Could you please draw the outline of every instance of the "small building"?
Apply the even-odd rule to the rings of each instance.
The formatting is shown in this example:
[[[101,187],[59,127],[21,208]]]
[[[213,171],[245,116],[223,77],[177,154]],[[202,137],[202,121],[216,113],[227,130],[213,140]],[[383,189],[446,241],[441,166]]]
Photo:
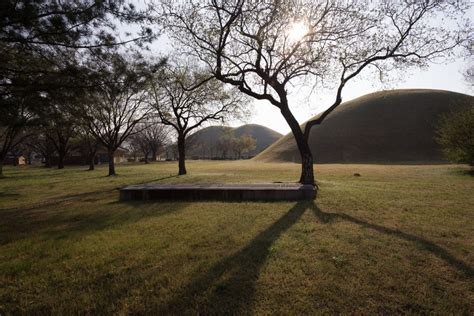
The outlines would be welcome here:
[[[19,156],[8,153],[4,161],[4,165],[11,165],[15,166],[22,165],[26,165],[27,159],[22,155]]]

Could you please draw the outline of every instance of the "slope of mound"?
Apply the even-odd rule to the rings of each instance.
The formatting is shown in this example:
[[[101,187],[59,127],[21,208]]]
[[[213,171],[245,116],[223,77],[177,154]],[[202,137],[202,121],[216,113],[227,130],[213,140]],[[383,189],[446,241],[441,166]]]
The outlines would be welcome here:
[[[435,129],[441,115],[465,107],[474,106],[474,97],[454,92],[438,90],[412,89],[414,90],[391,90],[372,93],[341,104],[320,126],[314,126],[311,131],[309,143],[316,163],[369,163],[440,162],[444,161],[439,146],[435,140]],[[300,157],[292,133],[283,137],[254,159],[262,161],[287,161],[300,162]]]
[[[210,126],[198,131],[190,136],[187,141],[188,145],[188,157],[211,158],[221,157],[221,152],[218,146],[219,138],[227,131],[232,130],[233,134],[237,137],[244,135],[249,135],[255,138],[257,142],[255,149],[246,154],[246,156],[255,156],[277,140],[283,135],[267,127],[256,124],[248,124],[236,128],[221,126]]]

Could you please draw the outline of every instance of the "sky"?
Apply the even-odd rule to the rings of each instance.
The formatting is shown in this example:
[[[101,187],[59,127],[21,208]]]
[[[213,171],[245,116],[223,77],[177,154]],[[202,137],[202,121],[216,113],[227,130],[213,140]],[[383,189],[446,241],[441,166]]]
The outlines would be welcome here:
[[[400,75],[400,73],[388,74],[389,83],[380,83],[379,78],[362,77],[349,82],[342,92],[343,102],[374,92],[391,89],[435,89],[448,90],[473,95],[474,87],[464,79],[463,73],[467,68],[469,62],[474,64],[474,59],[460,59],[444,64],[434,64],[426,69],[413,68]],[[295,87],[295,94],[289,96],[291,110],[300,124],[329,107],[334,102],[335,90],[315,91],[311,93],[310,88],[305,87],[299,88]],[[290,129],[277,108],[266,101],[254,100],[250,105],[252,116],[243,122],[239,121],[228,122],[228,126],[238,126],[251,123],[266,126],[282,134],[290,133]],[[172,49],[167,38],[163,36],[151,44],[151,53],[161,55],[165,54]],[[143,0],[138,0],[135,4],[142,5]],[[474,13],[473,7],[468,14]],[[218,123],[213,123],[209,125],[218,125]]]

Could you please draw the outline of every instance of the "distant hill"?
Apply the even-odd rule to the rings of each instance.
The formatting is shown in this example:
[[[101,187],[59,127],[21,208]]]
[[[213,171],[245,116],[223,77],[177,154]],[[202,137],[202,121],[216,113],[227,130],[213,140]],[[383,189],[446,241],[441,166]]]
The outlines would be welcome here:
[[[221,154],[216,145],[225,131],[232,130],[234,135],[237,137],[244,135],[248,135],[253,137],[256,139],[257,143],[255,150],[245,154],[245,156],[255,156],[277,140],[282,137],[282,134],[264,126],[256,124],[248,124],[236,128],[221,126],[210,126],[196,132],[188,137],[187,142],[188,146],[187,151],[187,157],[212,158],[220,157]]]
[[[441,114],[450,112],[463,107],[474,106],[474,97],[449,91],[413,89],[411,90],[391,90],[372,93],[341,104],[321,125],[312,127],[309,142],[316,163],[393,163],[444,162],[439,146],[435,140],[435,130]],[[299,162],[300,158],[293,135],[289,133],[253,159],[261,161],[288,161]]]

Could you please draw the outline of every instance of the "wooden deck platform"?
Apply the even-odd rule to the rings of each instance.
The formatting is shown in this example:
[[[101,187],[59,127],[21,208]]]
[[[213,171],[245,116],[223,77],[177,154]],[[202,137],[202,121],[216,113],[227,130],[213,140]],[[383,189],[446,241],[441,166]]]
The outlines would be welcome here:
[[[312,199],[316,198],[316,191],[314,187],[310,185],[304,185],[293,183],[276,183],[254,184],[152,184],[131,185],[120,189],[120,201],[143,200],[209,200],[232,201],[288,201]]]

